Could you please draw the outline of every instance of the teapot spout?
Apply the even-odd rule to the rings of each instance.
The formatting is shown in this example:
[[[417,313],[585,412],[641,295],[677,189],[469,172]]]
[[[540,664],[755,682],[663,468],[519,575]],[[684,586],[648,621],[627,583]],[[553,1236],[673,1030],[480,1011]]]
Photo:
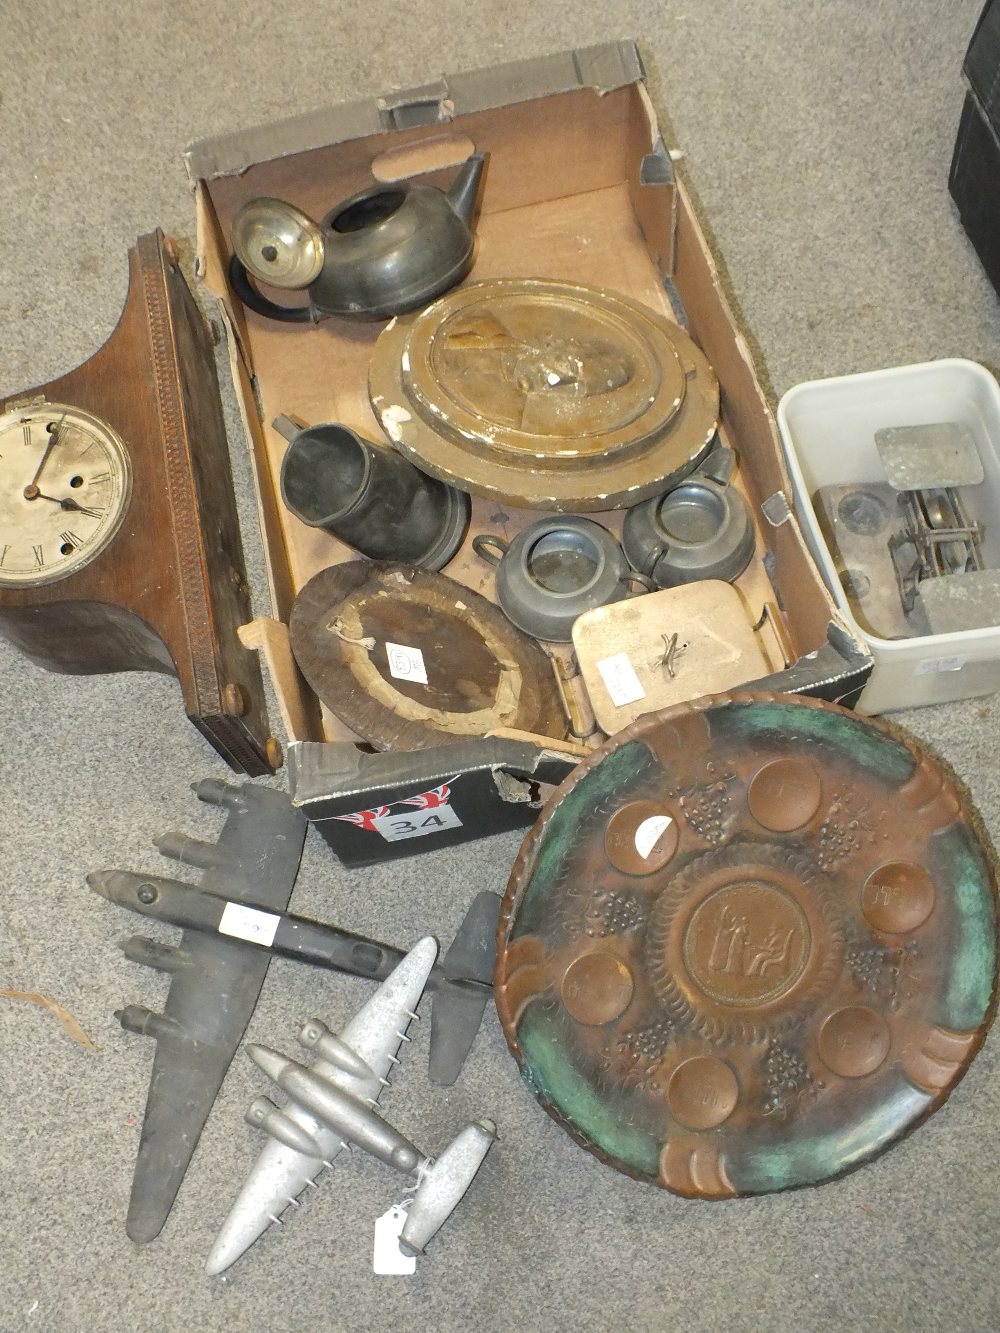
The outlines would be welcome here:
[[[453,210],[464,222],[471,229],[484,172],[485,154],[478,152],[469,157],[459,172],[447,193],[447,197]]]

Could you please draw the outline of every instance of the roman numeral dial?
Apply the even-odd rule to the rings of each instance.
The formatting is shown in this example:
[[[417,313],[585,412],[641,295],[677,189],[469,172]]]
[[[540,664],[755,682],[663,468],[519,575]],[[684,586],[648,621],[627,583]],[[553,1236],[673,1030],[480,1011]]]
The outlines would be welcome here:
[[[131,495],[131,466],[124,442],[110,425],[88,412],[72,406],[40,402],[0,415],[0,587],[32,587],[66,578],[99,557],[113,539],[124,518]]]

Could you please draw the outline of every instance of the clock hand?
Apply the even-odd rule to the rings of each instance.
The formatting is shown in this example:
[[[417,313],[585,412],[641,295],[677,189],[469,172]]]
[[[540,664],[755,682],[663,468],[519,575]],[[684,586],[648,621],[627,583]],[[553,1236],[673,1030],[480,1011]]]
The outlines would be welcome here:
[[[54,447],[58,441],[59,434],[67,413],[63,414],[59,421],[49,432],[49,438],[40,461],[31,482],[25,488],[23,493],[26,499],[38,498],[40,494],[37,483],[47,461]]]
[[[100,517],[104,511],[93,509],[83,506],[70,497],[60,499],[41,492],[36,487],[32,487],[33,493],[28,499],[41,499],[59,504],[63,510],[78,512],[94,517]]]
[[[59,500],[62,509],[78,512],[93,517],[100,517],[104,511],[86,507],[80,504],[70,497]]]

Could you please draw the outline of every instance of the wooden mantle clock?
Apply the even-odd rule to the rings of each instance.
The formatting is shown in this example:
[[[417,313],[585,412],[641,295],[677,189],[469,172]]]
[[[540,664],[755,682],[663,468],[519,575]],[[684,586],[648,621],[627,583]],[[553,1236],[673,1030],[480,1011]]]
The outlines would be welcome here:
[[[178,676],[188,716],[232,767],[255,777],[280,764],[280,749],[269,733],[258,659],[238,642],[237,627],[252,618],[211,339],[203,318],[179,270],[174,243],[159,232],[141,238],[129,253],[130,279],[125,309],[110,340],[85,364],[52,382],[0,400],[0,632],[38,665],[71,675],[146,669]]]

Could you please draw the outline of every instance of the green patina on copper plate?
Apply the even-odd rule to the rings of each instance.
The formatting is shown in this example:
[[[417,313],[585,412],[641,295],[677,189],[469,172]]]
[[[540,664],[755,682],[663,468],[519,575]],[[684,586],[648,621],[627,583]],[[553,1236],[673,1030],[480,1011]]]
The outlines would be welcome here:
[[[951,781],[930,757],[890,728],[819,700],[731,693],[645,717],[604,745],[567,780],[527,839],[512,873],[500,919],[495,995],[505,1033],[526,1081],[543,1106],[585,1147],[621,1170],[688,1196],[716,1198],[820,1183],[871,1158],[939,1107],[962,1076],[992,1017],[997,966],[996,889],[990,860]]]

